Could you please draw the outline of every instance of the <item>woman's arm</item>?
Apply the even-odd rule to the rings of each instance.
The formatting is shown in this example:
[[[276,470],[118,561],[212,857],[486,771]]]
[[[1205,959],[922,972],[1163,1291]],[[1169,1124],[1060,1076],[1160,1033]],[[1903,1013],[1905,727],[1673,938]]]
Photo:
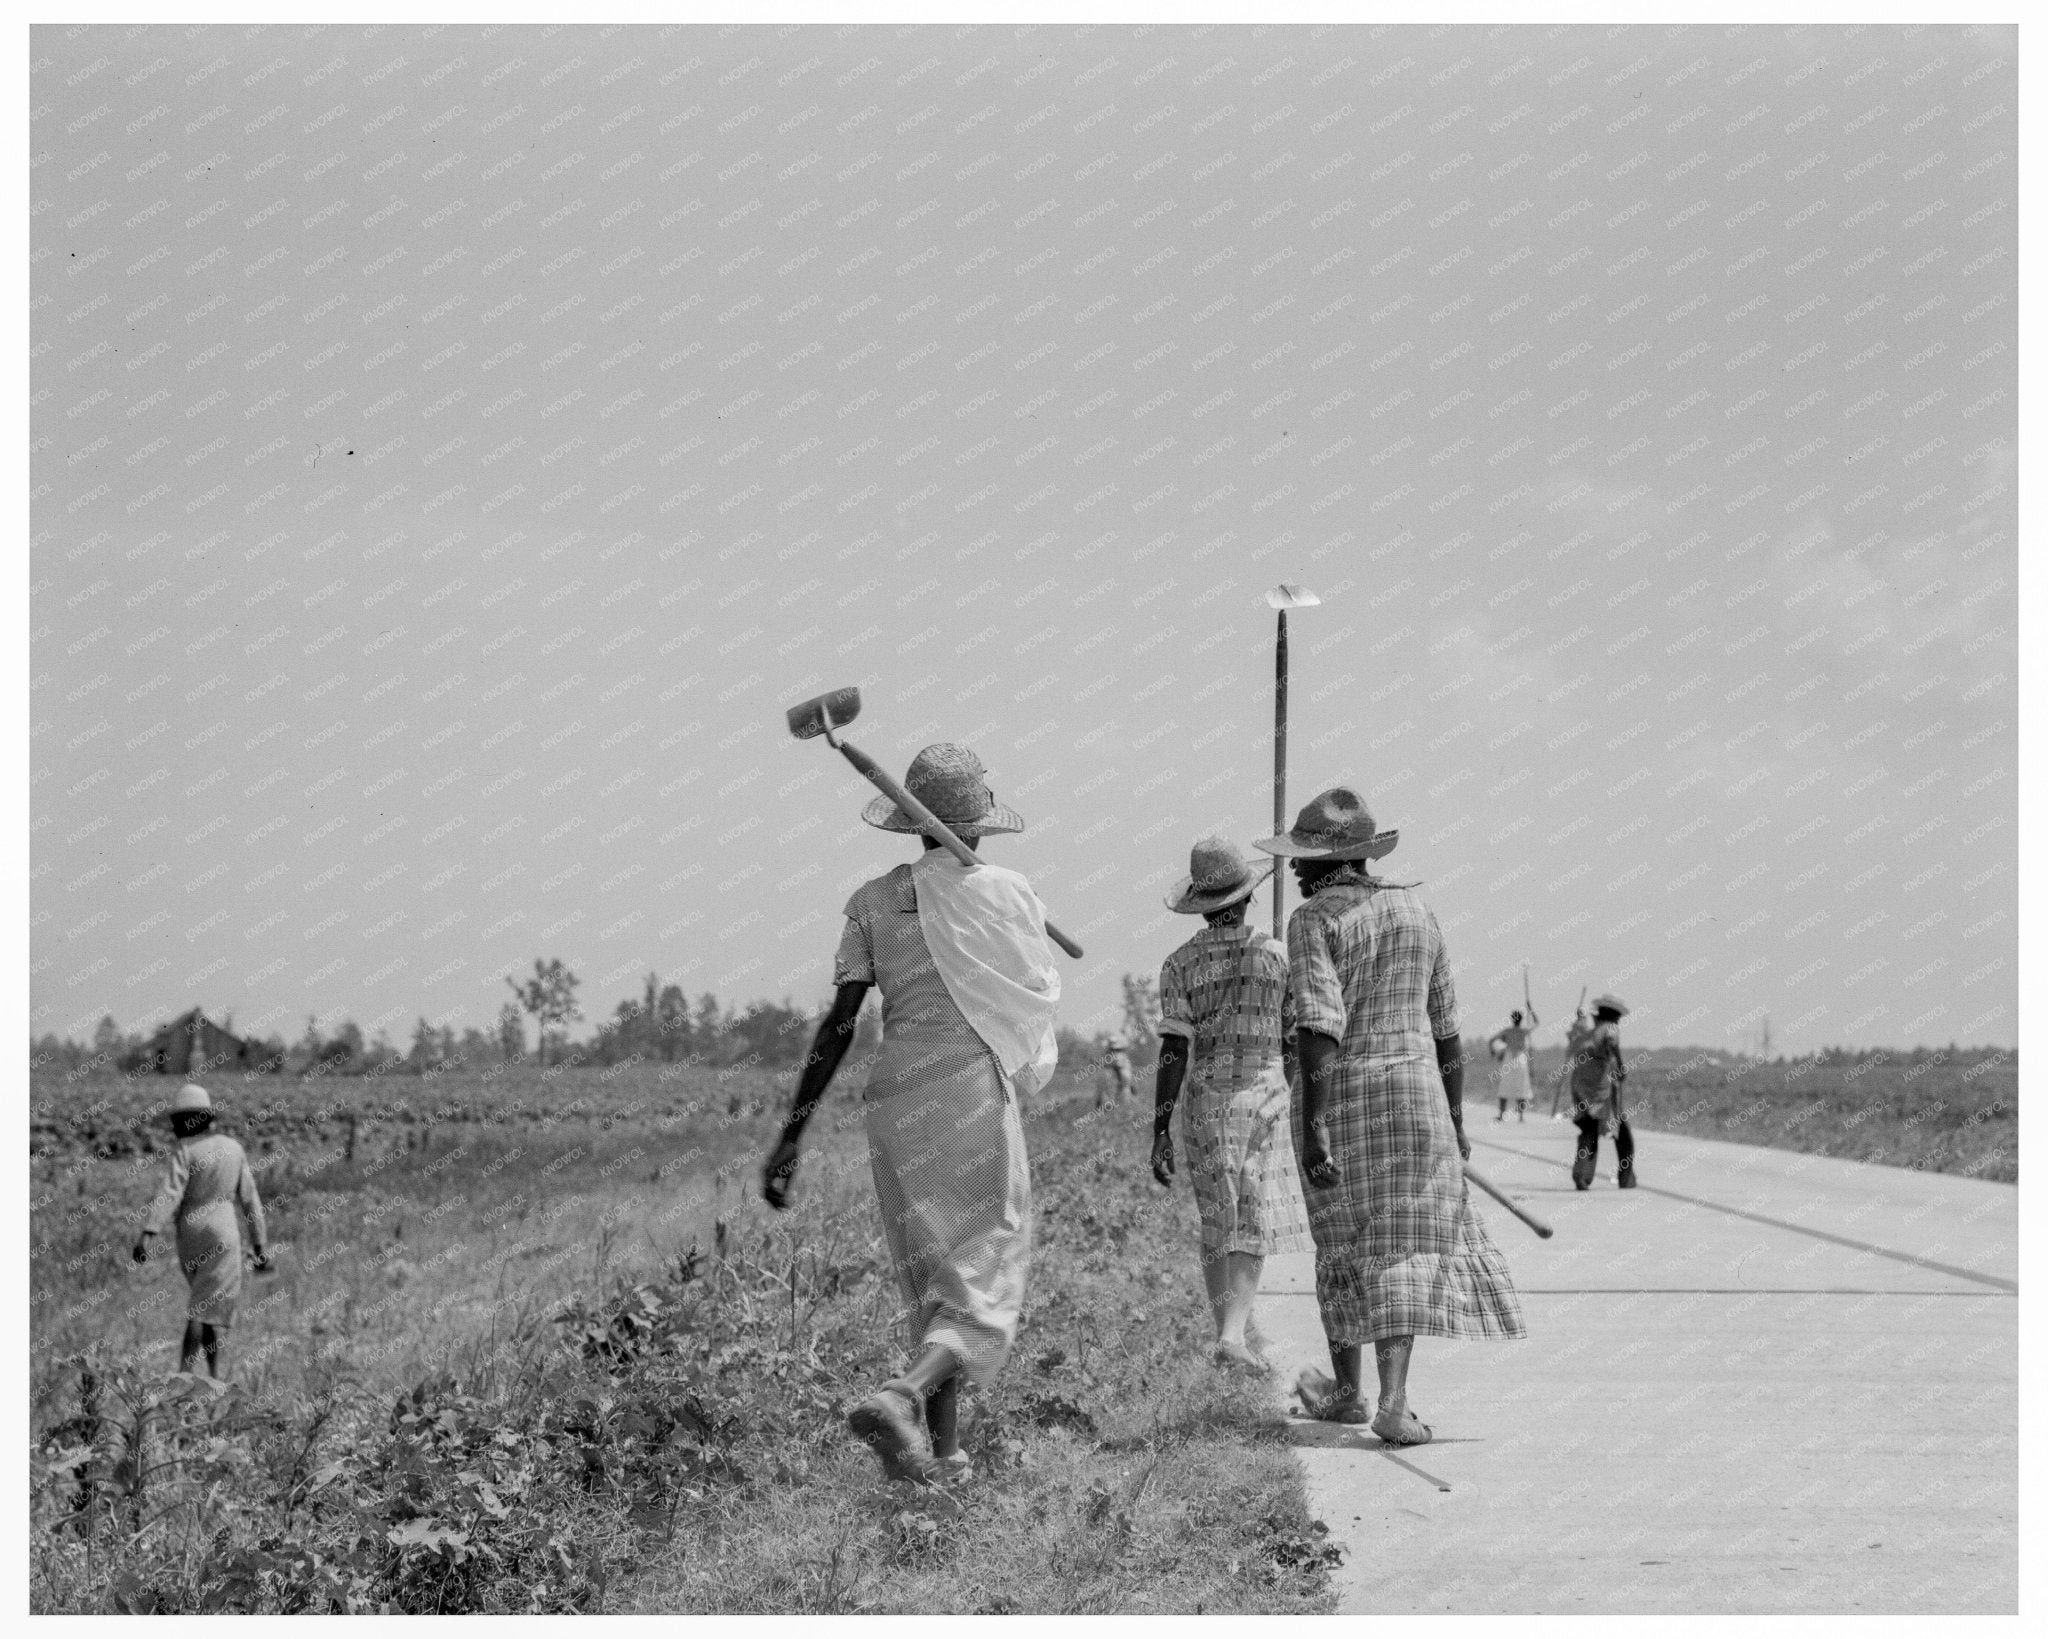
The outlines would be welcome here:
[[[1462,1112],[1464,1055],[1461,1038],[1454,1036],[1435,1039],[1434,1044],[1437,1063],[1446,1094],[1449,1111],[1462,1160],[1470,1158],[1470,1144],[1464,1132]]]
[[[780,1211],[788,1206],[788,1193],[798,1157],[802,1135],[851,1044],[861,1007],[870,985],[864,980],[839,984],[832,1003],[815,1034],[811,1049],[806,1059],[779,1140],[764,1169],[763,1192],[768,1204]]]
[[[1302,1028],[1297,1031],[1297,1055],[1300,1071],[1302,1126],[1302,1148],[1299,1160],[1305,1180],[1318,1187],[1327,1187],[1337,1181],[1337,1168],[1331,1152],[1326,1116],[1329,1085],[1339,1059],[1340,1043],[1335,1037],[1314,1029]]]
[[[1182,1089],[1188,1060],[1188,1042],[1177,1033],[1164,1033],[1160,1036],[1155,1082],[1155,1101],[1152,1169],[1156,1182],[1168,1187],[1175,1168],[1171,1134],[1171,1119]]]
[[[182,1144],[176,1144],[169,1158],[165,1178],[153,1199],[144,1223],[132,1247],[132,1256],[137,1264],[146,1260],[148,1240],[166,1231],[171,1225],[182,1202],[189,1172],[189,1164]]]

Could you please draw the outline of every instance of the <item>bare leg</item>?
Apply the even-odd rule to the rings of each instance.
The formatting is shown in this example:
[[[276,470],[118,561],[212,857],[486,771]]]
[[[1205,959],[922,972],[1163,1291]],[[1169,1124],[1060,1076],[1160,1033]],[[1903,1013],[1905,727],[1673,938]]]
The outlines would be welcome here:
[[[1219,1253],[1211,1254],[1205,1247],[1199,1255],[1215,1333],[1220,1342],[1226,1334],[1226,1320],[1229,1288],[1229,1259],[1227,1254]]]
[[[1428,1443],[1434,1432],[1415,1416],[1407,1403],[1407,1379],[1413,1344],[1413,1334],[1375,1340],[1375,1348],[1380,1384],[1379,1404],[1371,1426],[1388,1445],[1402,1446]]]
[[[1245,1329],[1251,1315],[1263,1266],[1263,1256],[1231,1252],[1228,1256],[1224,1284],[1224,1294],[1219,1329],[1219,1342],[1242,1347],[1246,1344]]]
[[[958,1453],[957,1422],[959,1377],[956,1373],[926,1395],[924,1405],[926,1423],[935,1457],[948,1458]]]
[[[225,1360],[227,1339],[225,1329],[201,1322],[199,1327],[201,1346],[210,1373],[216,1380],[226,1377]]]
[[[179,1371],[187,1373],[195,1372],[204,1344],[202,1322],[188,1319],[185,1326],[181,1345]]]
[[[1358,1399],[1361,1392],[1362,1346],[1357,1344],[1339,1345],[1332,1343],[1330,1347],[1330,1356],[1336,1381],[1335,1398],[1340,1401]]]
[[[1379,1404],[1381,1412],[1399,1420],[1407,1411],[1407,1380],[1413,1345],[1413,1334],[1375,1340],[1375,1350],[1379,1381]]]

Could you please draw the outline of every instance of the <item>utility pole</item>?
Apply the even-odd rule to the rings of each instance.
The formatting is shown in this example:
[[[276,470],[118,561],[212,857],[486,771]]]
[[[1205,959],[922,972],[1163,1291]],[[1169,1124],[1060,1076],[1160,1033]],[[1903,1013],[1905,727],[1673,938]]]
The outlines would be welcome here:
[[[1277,613],[1275,661],[1275,696],[1273,823],[1275,836],[1284,833],[1287,828],[1285,789],[1288,694],[1288,651],[1287,610],[1317,605],[1322,600],[1305,586],[1285,582],[1264,594],[1267,602]],[[1276,863],[1272,878],[1273,938],[1283,940],[1284,864]]]

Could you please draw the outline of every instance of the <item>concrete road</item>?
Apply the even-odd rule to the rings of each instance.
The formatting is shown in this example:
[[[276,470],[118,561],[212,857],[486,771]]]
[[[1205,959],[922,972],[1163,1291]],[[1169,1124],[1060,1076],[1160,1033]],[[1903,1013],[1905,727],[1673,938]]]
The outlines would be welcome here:
[[[1436,1433],[1432,1444],[1394,1452],[1367,1431],[1301,1420],[1291,1386],[1303,1365],[1328,1366],[1308,1255],[1270,1259],[1256,1321],[1283,1387],[1314,1510],[1348,1551],[1338,1578],[1342,1610],[1357,1612],[2015,1613],[2018,1608],[2018,1191],[2012,1186],[1639,1131],[1638,1190],[1618,1190],[1609,1145],[1592,1191],[1575,1192],[1568,1174],[1574,1130],[1563,1124],[1473,1121],[1474,1165],[1557,1232],[1546,1242],[1474,1191],[1522,1294],[1529,1340],[1486,1344],[1417,1340],[1410,1403]]]

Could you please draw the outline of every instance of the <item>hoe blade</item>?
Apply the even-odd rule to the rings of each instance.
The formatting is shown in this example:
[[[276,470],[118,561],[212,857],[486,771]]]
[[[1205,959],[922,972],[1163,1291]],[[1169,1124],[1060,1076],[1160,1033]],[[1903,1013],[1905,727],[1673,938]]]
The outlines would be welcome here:
[[[838,689],[788,708],[786,715],[789,729],[793,736],[801,740],[819,736],[827,729],[844,726],[857,718],[861,709],[860,689],[856,686]]]
[[[1318,605],[1321,599],[1304,585],[1284,583],[1266,592],[1265,598],[1271,608],[1278,610]]]

